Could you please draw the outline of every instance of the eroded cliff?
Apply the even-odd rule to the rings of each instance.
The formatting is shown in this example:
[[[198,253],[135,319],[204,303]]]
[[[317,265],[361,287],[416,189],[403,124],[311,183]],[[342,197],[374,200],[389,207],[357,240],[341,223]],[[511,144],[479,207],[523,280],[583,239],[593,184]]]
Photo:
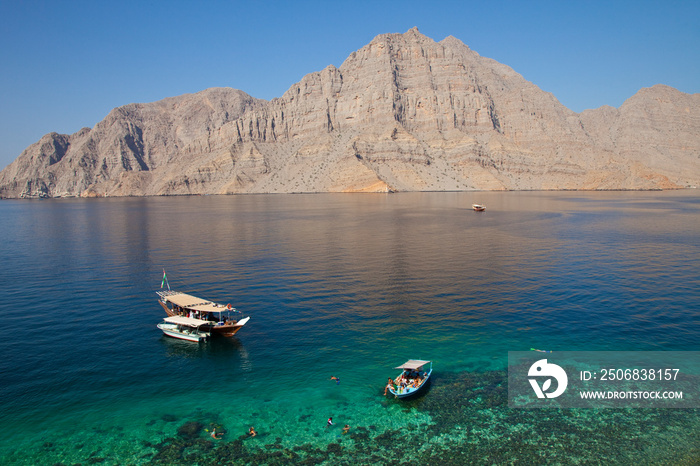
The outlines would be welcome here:
[[[605,107],[576,114],[507,66],[481,56],[452,36],[438,43],[414,29],[402,34],[383,34],[349,56],[339,68],[332,66],[308,75],[279,98],[264,102],[235,89],[216,88],[146,104],[130,104],[115,109],[92,129],[86,128],[72,135],[49,134],[31,146],[0,174],[0,197],[117,196],[248,193],[572,189],[671,189],[700,184],[700,94],[688,95],[661,84],[638,92],[617,109]]]

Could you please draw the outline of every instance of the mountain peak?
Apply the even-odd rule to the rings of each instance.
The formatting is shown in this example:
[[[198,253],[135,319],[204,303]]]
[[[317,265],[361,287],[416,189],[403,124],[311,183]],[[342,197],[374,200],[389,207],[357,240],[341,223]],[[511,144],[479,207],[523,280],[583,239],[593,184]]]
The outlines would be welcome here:
[[[445,47],[464,48],[471,50],[466,44],[457,38],[451,35],[449,35],[441,41],[439,43]]]
[[[414,26],[405,33],[403,34],[406,36],[418,36],[427,37],[420,33],[420,32],[417,26]]]

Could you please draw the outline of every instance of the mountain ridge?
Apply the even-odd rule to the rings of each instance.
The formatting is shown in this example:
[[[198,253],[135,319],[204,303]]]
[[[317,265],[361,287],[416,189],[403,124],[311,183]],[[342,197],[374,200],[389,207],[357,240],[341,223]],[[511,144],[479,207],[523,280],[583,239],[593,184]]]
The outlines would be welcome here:
[[[604,106],[576,114],[508,66],[482,56],[451,35],[437,43],[414,28],[403,34],[379,34],[369,44],[350,54],[338,68],[332,65],[306,75],[280,96],[267,101],[230,88],[214,88],[148,103],[135,103],[117,107],[93,128],[84,128],[72,135],[46,134],[0,173],[0,198],[254,193],[592,189],[677,189],[700,184],[700,94],[688,95],[663,84],[641,89],[618,108]]]

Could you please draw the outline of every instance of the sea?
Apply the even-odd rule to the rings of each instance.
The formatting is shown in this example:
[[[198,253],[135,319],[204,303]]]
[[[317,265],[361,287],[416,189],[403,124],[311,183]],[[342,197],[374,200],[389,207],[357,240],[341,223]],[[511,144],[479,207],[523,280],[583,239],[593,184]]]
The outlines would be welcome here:
[[[700,409],[520,409],[507,406],[508,351],[700,351],[700,190],[640,192],[500,192],[252,195],[0,201],[0,326],[0,465],[288,464],[700,464]],[[236,336],[195,343],[165,337],[156,326],[165,316],[155,291],[170,288],[234,307],[250,320]],[[400,400],[383,393],[386,382],[407,359],[432,360],[431,386],[415,400]],[[471,210],[473,202],[487,205],[484,213]]]

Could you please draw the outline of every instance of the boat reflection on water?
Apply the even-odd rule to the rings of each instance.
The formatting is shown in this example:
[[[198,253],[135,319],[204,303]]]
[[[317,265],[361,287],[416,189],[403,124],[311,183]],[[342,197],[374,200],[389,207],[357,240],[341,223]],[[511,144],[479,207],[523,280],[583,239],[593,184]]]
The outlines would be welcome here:
[[[240,359],[241,369],[246,370],[250,365],[248,352],[242,342],[237,338],[210,338],[197,345],[192,344],[191,342],[163,336],[160,341],[163,344],[167,357],[179,358],[208,359],[222,359],[231,360],[232,356]]]

